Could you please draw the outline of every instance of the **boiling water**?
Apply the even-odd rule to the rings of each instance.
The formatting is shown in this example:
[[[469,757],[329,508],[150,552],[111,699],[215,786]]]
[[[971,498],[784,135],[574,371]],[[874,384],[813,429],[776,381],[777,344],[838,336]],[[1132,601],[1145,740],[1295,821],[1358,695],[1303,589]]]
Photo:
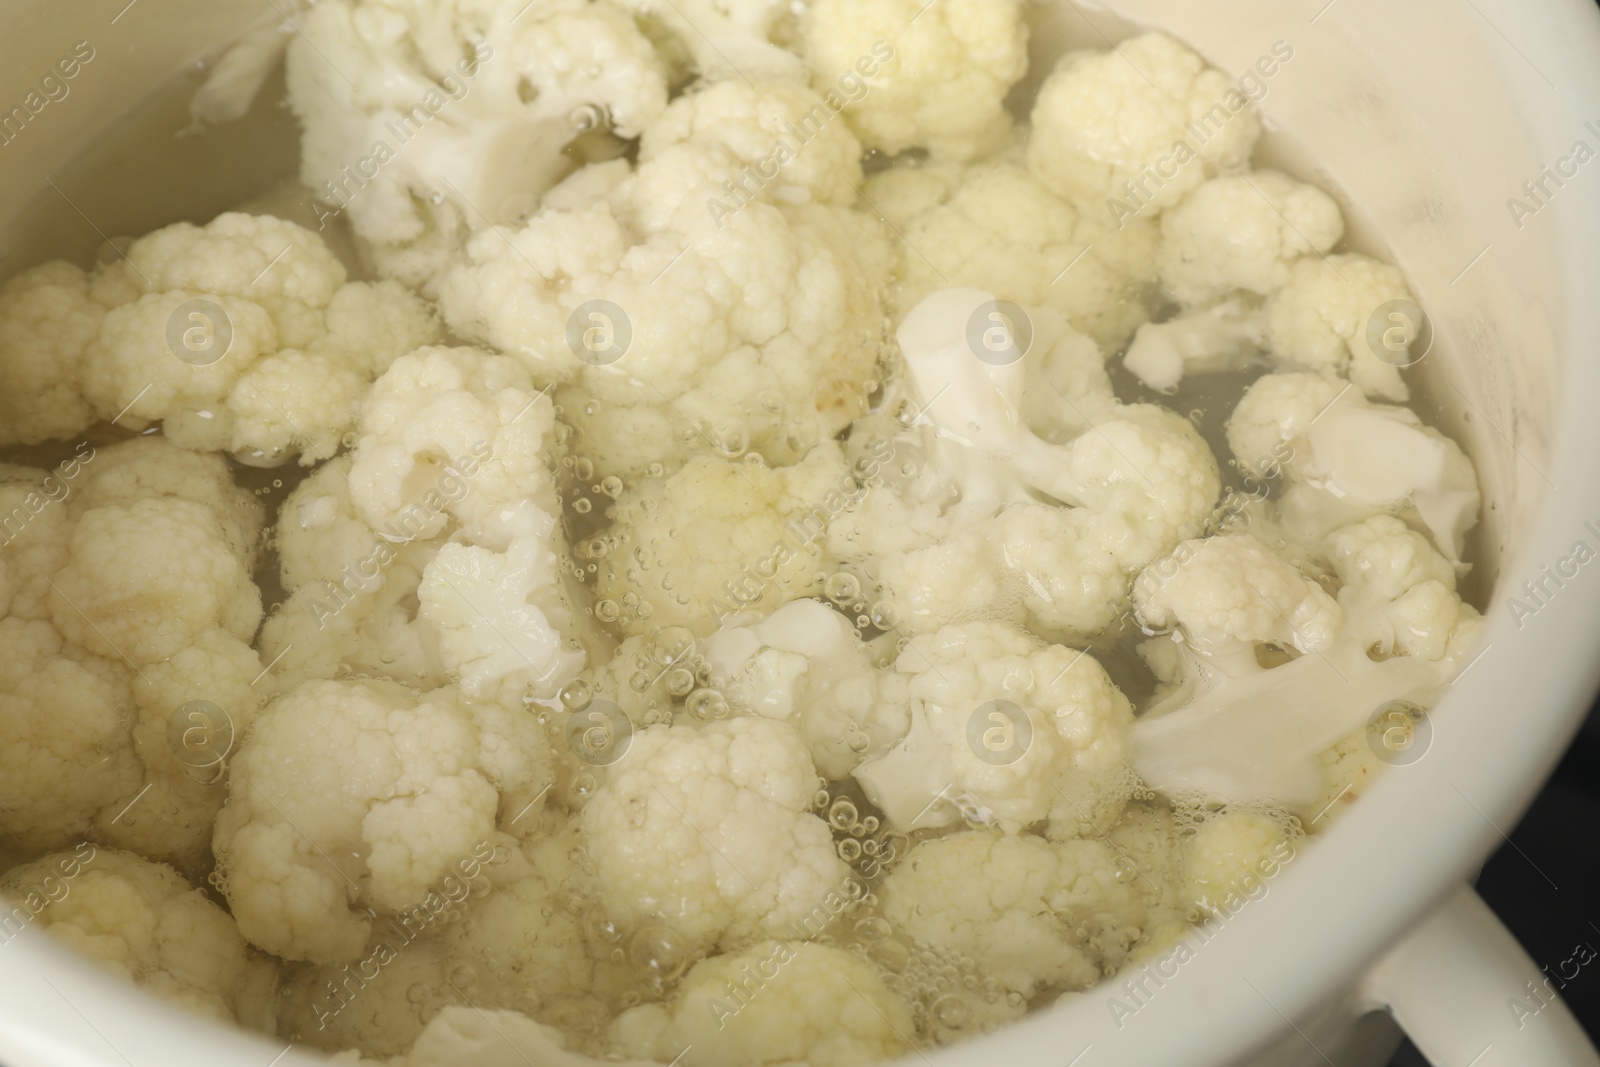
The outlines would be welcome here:
[[[225,209],[268,211],[316,229],[309,192],[296,183],[298,129],[285,104],[282,73],[272,79],[244,119],[228,126],[196,130],[188,118],[187,101],[204,74],[191,69],[113,126],[54,178],[61,191],[44,189],[9,234],[0,270],[8,275],[49,258],[68,258],[88,268],[98,258],[114,257],[127,238],[182,219],[202,224]],[[914,1006],[918,1035],[926,1041],[945,1042],[983,1029],[1020,1006],[966,958],[922,949],[899,936],[875,910],[876,896],[870,892],[859,907],[818,939],[857,949],[877,963],[887,982]],[[906,837],[888,832],[854,783],[819,782],[814,811],[832,827],[839,855],[870,889],[886,867],[929,831]],[[634,966],[634,1001],[658,999],[692,961],[658,933],[626,939],[611,925],[597,902],[577,892],[566,902],[614,963]],[[1114,358],[1109,365],[1119,397],[1126,402],[1162,402],[1190,419],[1219,457],[1228,456],[1222,427],[1243,390],[1265,369],[1187,379],[1175,395],[1155,396],[1138,384]],[[605,508],[625,487],[611,478],[593,485],[582,459],[568,456],[563,471],[564,522],[574,544],[603,531]],[[1133,648],[1145,635],[1130,627],[1095,642],[1095,653],[1136,705],[1153,693],[1154,681]],[[690,660],[691,684],[669,688],[655,686],[652,646],[640,651],[639,674],[656,703],[645,722],[706,717],[684,699],[706,683]],[[1062,16],[1035,32],[1035,72],[1047,69],[1048,57],[1072,47],[1105,47],[1100,30],[1122,35],[1102,19],[1098,30]],[[236,464],[236,478],[261,498],[272,514],[307,471],[293,465],[270,471]],[[512,1007],[522,1004],[515,988],[494,983],[504,961],[488,960],[462,982],[474,1002]],[[72,452],[71,443],[13,450],[0,458],[49,466]],[[363,277],[342,219],[331,223],[324,235],[356,278]],[[268,609],[283,597],[270,544],[257,574]],[[567,1029],[596,1048],[603,1017],[562,1019]],[[422,1017],[457,999],[449,990],[428,989],[411,1002]],[[1209,813],[1200,805],[1178,810],[1173,835],[1190,836]],[[1280,166],[1295,153],[1281,135],[1269,133],[1260,152]],[[127,431],[101,425],[88,438],[101,445],[128,437]],[[850,617],[858,612],[855,589],[828,597]],[[1224,484],[1239,488],[1242,475],[1224,461]],[[840,589],[843,582],[818,575],[818,593]],[[1031,82],[1018,88],[1017,110],[1026,112]],[[537,711],[554,737],[561,733],[550,710]],[[570,709],[587,703],[570,689],[562,696]],[[1289,829],[1296,829],[1291,815],[1276,813]],[[1469,590],[1481,596],[1488,576]],[[867,639],[886,636],[866,626]],[[578,794],[594,787],[579,781]]]

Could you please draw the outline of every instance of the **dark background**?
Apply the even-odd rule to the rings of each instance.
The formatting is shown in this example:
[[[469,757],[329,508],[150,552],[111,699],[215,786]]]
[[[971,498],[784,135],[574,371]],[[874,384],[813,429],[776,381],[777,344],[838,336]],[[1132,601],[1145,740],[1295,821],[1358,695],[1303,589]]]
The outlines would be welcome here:
[[[1598,704],[1555,774],[1511,835],[1512,845],[1503,845],[1488,861],[1477,884],[1478,892],[1522,943],[1537,965],[1553,969],[1573,955],[1574,946],[1586,942],[1600,949],[1600,708]],[[1600,1045],[1600,971],[1584,967],[1561,993],[1594,1041]],[[1391,1062],[1391,1067],[1427,1067],[1427,1061],[1407,1042]]]

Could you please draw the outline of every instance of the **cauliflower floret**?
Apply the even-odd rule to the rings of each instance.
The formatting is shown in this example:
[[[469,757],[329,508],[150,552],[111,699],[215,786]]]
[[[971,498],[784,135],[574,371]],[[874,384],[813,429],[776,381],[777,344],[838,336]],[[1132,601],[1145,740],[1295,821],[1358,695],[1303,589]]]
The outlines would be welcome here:
[[[440,285],[445,318],[457,334],[519,357],[540,380],[565,384],[560,400],[576,432],[575,447],[608,474],[634,475],[658,463],[676,467],[687,453],[713,451],[736,457],[753,450],[772,463],[791,463],[864,412],[884,340],[885,283],[894,254],[885,229],[863,214],[820,199],[843,189],[832,170],[814,168],[811,155],[795,156],[794,182],[809,182],[803,204],[754,196],[765,181],[735,154],[761,142],[761,131],[800,108],[802,88],[769,86],[760,92],[716,88],[690,98],[663,129],[692,139],[663,145],[603,203],[542,211],[519,230],[499,229],[477,235]],[[836,140],[853,140],[843,126],[823,133],[827,159],[844,158]],[[743,118],[724,129],[696,121],[724,110]],[[800,191],[785,182],[771,191]]]
[[[1226,671],[1237,663],[1245,673],[1256,669],[1256,645],[1274,645],[1307,654],[1327,647],[1336,639],[1344,620],[1338,603],[1317,584],[1248,535],[1227,535],[1181,543],[1164,563],[1146,569],[1135,584],[1134,595],[1140,619],[1151,628],[1164,631],[1180,625],[1193,637],[1193,650]]]
[[[537,528],[545,530],[549,545],[534,536],[521,551],[528,564],[503,572],[518,575],[525,595],[544,582],[536,607],[506,600],[497,614],[480,615],[447,586],[441,575],[477,559],[504,560],[504,556],[473,546],[422,538],[419,531],[433,518],[448,519],[447,507],[473,493],[488,446],[484,443],[442,465],[431,490],[423,483],[404,487],[416,495],[394,520],[376,531],[363,520],[352,501],[350,474],[353,454],[331,460],[298,487],[281,506],[276,535],[282,586],[290,595],[263,630],[261,648],[277,674],[287,678],[335,678],[343,668],[428,689],[440,685],[476,653],[458,640],[467,630],[485,630],[487,645],[515,652],[507,643],[519,629],[507,624],[508,613],[542,611],[554,628],[542,628],[545,637],[560,643],[569,629],[584,639],[592,636],[573,626],[553,559],[543,564],[536,557],[557,544],[550,519],[539,518]],[[502,594],[458,575],[450,580],[475,604],[483,593],[498,602]],[[422,612],[424,574],[446,548],[450,560],[438,567],[431,587],[434,607]],[[570,664],[573,654],[547,645],[553,663]],[[500,676],[530,665],[514,655]],[[455,636],[448,656],[440,644],[443,633]],[[586,641],[585,648],[594,654],[604,644]],[[531,424],[544,421],[530,413],[522,417]],[[491,678],[474,676],[489,691]],[[489,483],[498,492],[504,491],[501,479]],[[523,650],[531,654],[539,642],[529,642]],[[529,508],[518,520],[537,518]],[[561,678],[573,668],[561,666]],[[439,619],[453,620],[441,629]],[[437,463],[430,457],[422,469]]]
[[[147,294],[108,312],[97,339],[88,346],[82,368],[84,394],[101,418],[126,420],[127,425],[141,427],[161,420],[164,435],[175,444],[202,452],[228,449],[233,438],[225,401],[245,368],[278,347],[278,334],[270,313],[258,304],[238,297],[174,290]],[[182,357],[176,354],[167,334],[176,323]]]
[[[0,561],[6,576],[10,615],[25,619],[48,620],[50,616],[51,581],[67,559],[67,544],[73,521],[70,506],[59,506],[77,499],[73,494],[86,466],[100,453],[86,442],[51,472],[20,465],[0,463]]]
[[[707,456],[696,457],[668,479],[646,479],[623,494],[609,512],[612,525],[606,537],[617,546],[600,560],[595,593],[599,618],[617,622],[629,634],[658,626],[684,626],[700,636],[713,631],[724,617],[743,611],[764,612],[816,590],[819,570],[826,566],[825,537],[828,524],[856,489],[836,445],[825,441],[796,466],[776,468]]]
[[[1411,409],[1367,402],[1349,383],[1310,374],[1274,374],[1258,380],[1242,397],[1227,425],[1228,442],[1241,468],[1271,476],[1286,470],[1288,486],[1279,506],[1285,531],[1307,548],[1319,549],[1326,535],[1336,528],[1376,514],[1392,513],[1429,532],[1438,548],[1459,566],[1467,533],[1476,523],[1481,497],[1473,464],[1457,444],[1426,424]]]
[[[78,492],[68,500],[68,511],[75,519],[92,509],[113,505],[127,506],[149,498],[183,500],[209,508],[219,523],[225,540],[248,572],[253,573],[266,512],[254,493],[235,484],[226,461],[220,456],[206,455],[174,446],[162,436],[143,436],[94,451],[83,462],[84,476],[74,484]]]
[[[1028,32],[1017,0],[958,0],[925,8],[919,0],[821,0],[808,6],[801,20],[805,54],[813,85],[821,92],[864,84],[863,95],[844,112],[865,145],[891,155],[923,146],[936,156],[964,160],[983,155],[1004,143],[1010,132],[1010,117],[1003,107],[1007,91],[1026,73]]]
[[[125,419],[135,428],[160,420],[165,436],[175,444],[200,451],[231,451],[256,466],[275,466],[299,452],[305,464],[333,455],[353,423],[359,401],[374,372],[398,355],[393,346],[418,344],[438,336],[437,322],[418,298],[395,285],[345,284],[345,268],[315,233],[276,217],[227,213],[203,227],[180,222],[133,242],[125,261],[102,269],[95,285],[110,290],[114,278],[127,293],[107,314],[84,354],[80,375],[83,395],[102,419]]]
[[[1393,301],[1414,301],[1400,268],[1357,254],[1302,258],[1294,264],[1288,284],[1274,293],[1268,304],[1269,344],[1276,359],[1292,366],[1320,373],[1346,375],[1365,395],[1404,403],[1410,392],[1400,373],[1400,367],[1410,362],[1408,346],[1383,358],[1369,345],[1369,326],[1380,308]],[[1386,332],[1391,324],[1386,321],[1382,325]]]
[[[1334,532],[1327,540],[1327,554],[1343,585],[1339,598],[1362,627],[1359,636],[1364,647],[1383,655],[1400,655],[1438,661],[1458,654],[1474,643],[1481,619],[1476,610],[1462,601],[1456,591],[1456,569],[1429,544],[1427,539],[1393,516],[1377,516]]]
[[[542,448],[554,425],[553,404],[534,389],[527,373],[516,360],[470,348],[424,348],[396,360],[374,386],[362,413],[358,440],[349,474],[352,501],[362,520],[394,541],[441,534],[453,517],[470,543],[503,552],[518,537],[545,537],[557,508],[554,485]]]
[[[229,544],[212,509],[175,498],[148,498],[129,505],[112,505],[85,511],[72,531],[66,564],[52,581],[51,620],[64,637],[102,656],[123,658],[136,667],[162,660],[191,645],[201,632],[219,626],[245,641],[253,637],[262,615],[260,594]]]
[[[669,30],[692,55],[694,68],[703,80],[712,81],[740,77],[771,77],[798,80],[804,75],[800,58],[774,41],[790,35],[787,15],[791,8],[779,0],[620,0],[622,6],[637,16],[654,20]]]
[[[79,390],[80,368],[86,347],[98,337],[107,309],[91,292],[90,277],[77,266],[55,260],[22,273],[0,289],[0,445],[35,444],[50,438],[65,438],[82,432],[94,422],[94,412]]]
[[[979,622],[913,638],[896,661],[895,671],[908,676],[915,724],[902,746],[855,769],[855,776],[895,829],[903,832],[953,823],[960,815],[1013,832],[1049,817],[1060,805],[1061,778],[1110,774],[1123,768],[1132,707],[1091,655],[1059,645],[1050,645],[1005,622]]]
[[[370,381],[383,374],[397,358],[418,348],[435,344],[443,337],[442,327],[437,309],[396,282],[386,280],[374,283],[352,282],[337,290],[324,310],[325,333],[313,345],[314,351],[337,356]]]
[[[844,780],[861,761],[879,755],[907,734],[909,723],[903,676],[877,670],[867,648],[844,615],[815,600],[795,600],[758,622],[723,627],[704,642],[704,655],[711,671],[711,684],[737,706],[748,708],[761,716],[795,723],[819,772],[829,780]]]
[[[1215,461],[1194,428],[1176,414],[1152,406],[1120,406],[1097,375],[1083,375],[1078,384],[1091,393],[1078,399],[1056,391],[1056,414],[1041,413],[1047,401],[1022,402],[1030,380],[1050,386],[1057,375],[1052,349],[1081,349],[1084,340],[1056,317],[1036,311],[1034,345],[1046,365],[1030,374],[1027,356],[996,365],[978,356],[968,332],[992,299],[982,291],[952,288],[930,296],[904,321],[898,334],[909,372],[909,395],[899,402],[912,428],[893,442],[894,463],[911,467],[908,473],[893,471],[829,530],[829,551],[876,577],[882,610],[903,633],[925,632],[978,614],[1034,623],[1056,636],[1096,633],[1116,618],[1134,572],[1198,531],[1221,489]],[[1038,435],[1030,418],[1050,437],[1071,437],[1064,445]],[[1060,365],[1073,377],[1078,358],[1071,356]]]
[[[327,458],[339,451],[343,438],[354,424],[370,379],[337,358],[293,349],[285,349],[255,362],[234,385],[227,398],[235,439],[249,441],[253,447],[269,455],[300,454],[311,459]]]
[[[624,968],[609,961],[608,947],[586,932],[580,905],[568,896],[577,887],[568,855],[576,846],[575,835],[558,821],[528,815],[521,821],[538,828],[539,843],[525,851],[506,835],[484,843],[445,874],[421,904],[375,927],[360,964],[288,967],[284,973],[281,1030],[327,1051],[356,1047],[371,1055],[392,1055],[411,1047],[440,1006],[487,1003],[513,1006],[542,1022],[580,1032],[584,1021],[609,1016],[620,1001]]]
[[[108,805],[96,818],[96,828],[103,840],[196,875],[209,865],[212,824],[224,800],[226,761],[250,728],[275,687],[255,652],[231,633],[216,628],[200,634],[194,645],[163,661],[143,666],[132,682],[137,715],[132,724],[133,747],[142,765],[144,782],[125,802]]]
[[[818,1067],[864,1067],[898,1057],[912,1049],[913,1020],[909,1005],[887,987],[876,968],[863,957],[839,948],[800,941],[763,941],[736,955],[720,955],[701,961],[687,974],[670,1005],[645,1005],[627,1012],[611,1024],[610,1035],[624,1054],[668,1063],[689,1047],[693,1063],[707,1067],[764,1067],[800,1063]]]
[[[231,764],[227,802],[215,823],[214,848],[225,894],[246,938],[286,959],[343,964],[359,959],[373,926],[372,915],[397,913],[418,905],[455,863],[496,832],[497,818],[508,824],[527,797],[551,780],[548,746],[537,729],[513,727],[500,709],[465,704],[451,689],[420,696],[394,683],[312,681],[269,704]]]
[[[1189,839],[1186,850],[1183,893],[1186,904],[1206,916],[1222,909],[1232,913],[1244,897],[1254,898],[1255,889],[1293,859],[1297,844],[1282,819],[1246,810],[1228,810],[1208,816]]]
[[[516,705],[524,696],[548,699],[583,669],[584,651],[570,646],[563,632],[571,627],[572,613],[564,598],[557,558],[550,545],[555,519],[548,519],[541,534],[514,539],[504,553],[462,544],[444,544],[425,570],[418,592],[421,619],[437,632],[441,659],[466,696]]]
[[[333,1057],[333,1062],[359,1067],[454,1067],[466,1063],[478,1067],[584,1067],[664,1067],[660,1064],[610,1058],[594,1059],[570,1050],[570,1044],[558,1029],[539,1024],[518,1011],[488,1010],[475,1006],[447,1006],[429,1022],[408,1054],[381,1061],[362,1059],[352,1051]]]
[[[76,951],[154,993],[216,1020],[238,1023],[271,1034],[275,1022],[276,964],[249,948],[228,914],[167,866],[128,853],[84,843],[72,851],[59,853],[13,869],[0,878],[0,890],[26,908],[42,925]]]
[[[1382,515],[1332,537],[1327,552],[1338,555],[1344,581],[1336,609],[1308,578],[1297,582],[1286,563],[1273,564],[1269,551],[1250,535],[1231,535],[1183,547],[1140,579],[1142,601],[1157,608],[1154,617],[1178,625],[1181,637],[1147,642],[1139,651],[1166,676],[1169,684],[1132,729],[1133,764],[1148,785],[1172,795],[1200,795],[1225,801],[1307,807],[1325,790],[1320,755],[1348,737],[1373,715],[1398,701],[1426,708],[1474,648],[1479,619],[1439,578],[1451,573],[1448,563],[1396,518]],[[1264,667],[1258,649],[1269,640],[1283,644],[1284,631],[1302,655]],[[1246,584],[1223,593],[1226,582],[1212,583],[1212,575],[1234,573]],[[1202,597],[1190,604],[1187,595],[1194,587],[1217,599],[1217,611]]]
[[[1042,990],[1080,990],[1090,987],[1125,961],[1131,948],[1141,940],[1149,912],[1129,865],[1108,842],[1083,839],[1053,844],[1032,836],[971,830],[918,844],[885,879],[881,888],[884,917],[912,941],[974,960],[980,973],[997,981],[1006,991],[1027,998]]]
[[[1153,222],[1135,219],[1119,230],[1097,222],[1099,217],[1054,195],[1018,162],[1002,159],[976,166],[931,207],[902,225],[909,251],[902,252],[903,283],[896,291],[896,305],[903,315],[936,289],[965,285],[993,291],[998,297],[1029,307],[1049,307],[1066,316],[1075,328],[1090,335],[1108,351],[1116,349],[1149,315],[1148,299],[1156,281],[1159,234]]]
[[[756,176],[760,194],[791,203],[817,202],[848,206],[855,202],[860,184],[862,146],[843,123],[832,123],[833,113],[819,95],[801,85],[779,80],[756,83],[739,78],[709,84],[677,98],[641,138],[639,163],[660,161],[656,167],[641,166],[633,209],[646,215],[646,228],[652,220],[664,221],[660,206],[651,202],[652,181],[664,181],[675,169],[665,158],[676,149],[689,150],[681,163],[723,168],[743,197],[727,200],[729,209],[754,193],[739,168],[759,167]],[[775,144],[785,143],[792,151],[774,154]],[[769,178],[765,172],[768,165],[775,166],[778,173]],[[707,209],[694,201],[689,206],[698,213]]]
[[[128,738],[134,710],[129,671],[121,664],[92,655],[66,643],[48,622],[0,618],[0,773],[7,784],[0,805],[0,853],[12,849],[31,854],[69,844],[87,831],[98,813],[109,807],[112,813],[139,789],[140,765]]]
[[[699,728],[659,725],[636,732],[626,753],[582,811],[583,826],[607,912],[627,930],[649,922],[665,923],[694,948],[736,944],[751,938],[783,934],[844,883],[848,870],[836,854],[827,825],[809,811],[816,788],[816,773],[802,740],[791,725],[757,717],[740,717]]]
[[[1162,216],[1161,277],[1166,294],[1187,308],[1208,305],[1240,289],[1268,297],[1291,282],[1293,264],[1302,256],[1328,254],[1344,235],[1344,221],[1338,205],[1324,191],[1271,170],[1260,170],[1245,174],[1222,176],[1207,182]]]
[[[435,6],[341,0],[318,5],[304,18],[300,36],[290,43],[287,64],[290,103],[303,124],[301,180],[329,206],[318,213],[322,221],[345,211],[382,272],[413,286],[424,286],[446,263],[471,226],[507,222],[530,209],[571,163],[563,149],[583,132],[604,123],[622,137],[634,137],[666,107],[666,73],[651,44],[624,13],[608,2],[568,2],[528,7],[517,0]]]
[[[1088,210],[1103,211],[1110,204],[1114,221],[1171,207],[1214,175],[1235,172],[1245,168],[1261,130],[1260,118],[1245,95],[1189,48],[1163,33],[1153,32],[1124,41],[1110,51],[1073,53],[1063,57],[1039,90],[1031,116],[1034,129],[1027,158],[1034,175],[1060,195],[1082,202]]]
[[[307,583],[325,580],[337,582],[345,568],[358,562],[373,549],[377,536],[356,512],[350,493],[349,470],[352,457],[348,454],[326,462],[297,486],[281,504],[272,537],[280,565],[280,585],[291,594]]]
[[[417,619],[418,593],[425,569],[440,547],[435,540],[396,544],[370,533],[363,549],[336,574],[300,584],[264,624],[259,643],[263,659],[286,688],[306,679],[331,679],[353,673],[388,679],[426,690],[445,684],[446,674],[434,629]]]

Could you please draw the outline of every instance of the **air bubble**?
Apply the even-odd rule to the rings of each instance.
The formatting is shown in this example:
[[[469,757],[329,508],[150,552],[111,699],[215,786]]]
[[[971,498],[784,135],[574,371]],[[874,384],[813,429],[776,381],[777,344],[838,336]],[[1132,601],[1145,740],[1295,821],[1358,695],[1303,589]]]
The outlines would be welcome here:
[[[845,798],[839,798],[833,802],[828,813],[828,821],[833,828],[840,831],[848,831],[851,826],[857,822],[859,812],[855,805],[849,800]]]
[[[588,707],[593,697],[593,692],[589,684],[580,678],[569,683],[560,690],[559,697],[563,705],[570,711],[581,711]]]
[[[848,604],[857,600],[861,594],[859,578],[847,572],[837,572],[827,577],[824,583],[824,592],[829,599],[838,604]]]
[[[719,690],[712,688],[702,688],[691,693],[686,702],[686,710],[694,719],[704,722],[717,721],[726,718],[729,712],[729,705],[727,699]]]

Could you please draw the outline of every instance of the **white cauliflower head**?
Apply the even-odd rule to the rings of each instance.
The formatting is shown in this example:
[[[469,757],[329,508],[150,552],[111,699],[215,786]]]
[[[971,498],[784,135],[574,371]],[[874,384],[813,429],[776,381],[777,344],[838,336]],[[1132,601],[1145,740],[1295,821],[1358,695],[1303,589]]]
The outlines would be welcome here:
[[[1027,998],[1042,990],[1082,990],[1099,982],[1103,972],[1118,968],[1143,935],[1149,912],[1131,863],[1108,842],[1083,839],[1051,844],[1037,837],[973,829],[917,844],[882,883],[883,916],[912,942],[973,960],[982,976],[993,978],[1009,993]]]
[[[67,559],[67,543],[73,524],[72,509],[84,470],[101,452],[85,442],[52,471],[16,464],[0,464],[0,567],[5,575],[0,602],[7,602],[9,615],[23,619],[48,620],[50,616],[51,583]]]
[[[1226,671],[1243,657],[1242,670],[1256,670],[1256,646],[1265,644],[1307,653],[1328,647],[1337,637],[1344,620],[1337,602],[1320,586],[1249,535],[1226,535],[1181,543],[1167,560],[1144,571],[1133,590],[1140,619],[1152,628],[1165,631],[1182,625],[1191,649]]]
[[[1344,235],[1344,221],[1338,205],[1324,191],[1269,169],[1215,178],[1196,189],[1161,217],[1162,241],[1160,263],[1162,285],[1167,294],[1183,306],[1194,307],[1213,303],[1241,289],[1266,297],[1290,284],[1294,264],[1303,256],[1328,254]]]
[[[1026,73],[1028,32],[1020,3],[959,0],[923,8],[918,0],[821,0],[806,7],[801,26],[812,83],[820,92],[832,91],[849,102],[843,112],[866,146],[891,155],[922,146],[936,156],[964,160],[983,155],[1004,143],[1010,132],[1010,118],[1003,106],[1007,91]]]
[[[131,725],[131,740],[143,770],[143,783],[124,800],[108,805],[98,815],[95,827],[103,840],[195,874],[209,866],[212,824],[224,800],[227,762],[274,691],[274,683],[249,645],[222,629],[201,632],[195,643],[163,661],[144,665],[131,681],[137,714]]]
[[[82,394],[80,369],[86,348],[98,337],[107,309],[91,288],[91,276],[65,261],[52,261],[22,273],[0,288],[0,444],[35,444],[50,438],[65,438],[82,432],[92,424],[96,414]]]
[[[332,455],[353,425],[359,402],[375,370],[405,349],[437,338],[438,322],[417,297],[399,287],[346,283],[345,268],[315,233],[279,218],[228,212],[202,227],[180,222],[134,241],[122,262],[100,269],[109,281],[95,290],[122,292],[85,351],[80,372],[83,395],[98,416],[137,427],[159,421],[171,442],[200,451],[230,451],[256,466],[277,466],[299,453],[307,464]]]
[[[555,422],[552,403],[535,389],[527,373],[516,360],[475,349],[429,347],[397,359],[376,383],[364,408],[349,477],[352,501],[359,516],[383,537],[397,543],[440,535],[453,519],[471,543],[502,551],[517,537],[547,537],[556,504],[545,441]]]
[[[804,74],[800,58],[777,42],[793,36],[791,8],[778,0],[621,0],[623,8],[655,22],[673,37],[672,44],[689,53],[689,63],[703,80],[714,81],[737,77],[798,79]]]
[[[657,725],[634,733],[630,745],[582,811],[583,827],[607,911],[627,929],[648,922],[665,924],[693,946],[704,947],[790,933],[791,927],[845,883],[846,867],[836,854],[827,824],[809,812],[818,780],[802,739],[791,725],[757,717],[739,717],[699,728]]]
[[[1425,541],[1393,516],[1378,516],[1334,534],[1326,548],[1343,583],[1336,604],[1317,584],[1274,556],[1252,535],[1228,535],[1183,546],[1140,578],[1140,602],[1153,623],[1178,626],[1176,634],[1148,642],[1139,650],[1168,684],[1132,730],[1133,764],[1147,784],[1172,796],[1297,807],[1311,804],[1323,791],[1323,754],[1395,702],[1426,708],[1471,653],[1478,630],[1478,617],[1442,579],[1454,571]]]
[[[266,514],[260,500],[249,490],[236,485],[225,459],[176,447],[162,436],[143,436],[95,450],[83,466],[85,474],[75,482],[76,494],[68,498],[68,509],[75,518],[92,509],[110,505],[131,505],[148,498],[182,500],[211,509],[225,540],[248,572],[253,574]]]
[[[1135,220],[1119,230],[1104,224],[1098,215],[1057,196],[1015,160],[1004,158],[974,166],[902,225],[908,247],[902,254],[903,283],[895,292],[897,309],[904,315],[936,289],[967,285],[991,291],[999,298],[1029,307],[1048,307],[1066,316],[1075,328],[1091,336],[1109,351],[1117,348],[1149,315],[1148,301],[1157,276],[1158,232],[1153,222]]]
[[[1410,391],[1399,370],[1412,362],[1409,343],[1398,350],[1378,353],[1368,340],[1374,318],[1385,305],[1398,301],[1415,302],[1398,267],[1356,254],[1302,258],[1294,264],[1288,284],[1275,292],[1268,304],[1269,343],[1275,359],[1291,366],[1325,374],[1345,375],[1366,395],[1404,403]],[[1380,325],[1386,336],[1392,324],[1385,318]]]
[[[655,462],[676,466],[688,453],[709,451],[735,456],[754,450],[773,463],[792,462],[863,412],[884,340],[885,281],[893,255],[886,231],[869,217],[830,201],[853,195],[845,168],[853,138],[842,126],[826,128],[817,139],[817,155],[773,148],[796,137],[780,130],[805,118],[805,88],[775,84],[752,90],[718,85],[682,100],[647,138],[648,158],[603,201],[543,210],[520,228],[480,233],[440,285],[445,317],[457,334],[516,356],[542,381],[566,383],[561,402],[576,430],[575,446],[609,474],[643,473]]]
[[[612,524],[604,539],[609,546],[600,561],[595,588],[597,616],[634,634],[658,626],[684,626],[701,636],[715,629],[724,617],[746,611],[764,612],[816,590],[819,571],[825,564],[825,532],[829,522],[856,489],[836,445],[825,441],[794,466],[778,468],[708,456],[696,457],[668,479],[646,479],[624,492],[609,514]]]
[[[1163,33],[1155,32],[1128,39],[1109,51],[1073,53],[1063,57],[1039,90],[1032,113],[1033,132],[1028,149],[1029,168],[1050,188],[1098,213],[1112,207],[1108,222],[1169,208],[1211,177],[1245,168],[1261,130],[1260,119],[1248,97],[1189,48]]]
[[[167,658],[192,645],[201,632],[220,626],[241,640],[251,640],[262,616],[261,597],[212,508],[179,499],[151,497],[126,505],[113,504],[84,511],[71,533],[65,565],[52,580],[51,619],[63,636],[93,652],[140,666]]]
[[[855,777],[899,832],[950,824],[963,817],[1013,832],[1051,817],[1053,810],[1064,807],[1061,780],[1079,776],[1115,775],[1124,766],[1132,707],[1093,657],[1081,651],[1041,641],[1007,622],[978,622],[912,638],[896,662],[895,671],[908,676],[914,726],[900,746],[856,768]]]
[[[862,956],[836,947],[801,941],[761,941],[736,954],[714,956],[694,965],[668,1005],[649,1004],[628,1011],[611,1024],[610,1035],[623,1054],[664,1063],[689,1050],[683,1060],[698,1067],[768,1067],[801,1062],[817,1067],[863,1067],[897,1057],[913,1048],[913,1018],[908,1004],[886,986],[877,969]]]
[[[281,1033],[328,1051],[358,1047],[370,1055],[392,1055],[409,1049],[429,1024],[456,1005],[499,1004],[577,1036],[611,1014],[621,998],[624,978],[636,977],[628,966],[609,961],[610,945],[594,935],[605,927],[587,919],[591,887],[568,855],[577,851],[575,827],[548,811],[519,821],[537,829],[538,840],[522,848],[509,836],[497,835],[457,862],[420,904],[375,926],[359,964],[290,966],[284,969]]]
[[[457,861],[493,835],[501,815],[507,822],[550,780],[549,747],[536,728],[520,727],[504,717],[516,714],[484,705],[468,705],[448,688],[421,697],[394,683],[313,681],[303,684],[267,707],[231,764],[227,803],[217,819],[214,844],[224,892],[246,938],[280,956],[326,964],[358,960],[373,925],[369,912],[393,914],[417,905]]]
[[[28,854],[64,846],[83,835],[100,812],[126,802],[138,789],[142,769],[129,741],[129,729],[135,713],[127,668],[66,643],[49,622],[0,618],[0,763],[7,785],[0,807],[0,843]]]
[[[8,871],[0,880],[0,892],[25,906],[49,932],[86,957],[156,994],[203,1015],[270,1033],[275,1029],[277,964],[253,950],[240,935],[232,918],[170,867],[127,853],[86,843],[71,851],[58,853]]]

